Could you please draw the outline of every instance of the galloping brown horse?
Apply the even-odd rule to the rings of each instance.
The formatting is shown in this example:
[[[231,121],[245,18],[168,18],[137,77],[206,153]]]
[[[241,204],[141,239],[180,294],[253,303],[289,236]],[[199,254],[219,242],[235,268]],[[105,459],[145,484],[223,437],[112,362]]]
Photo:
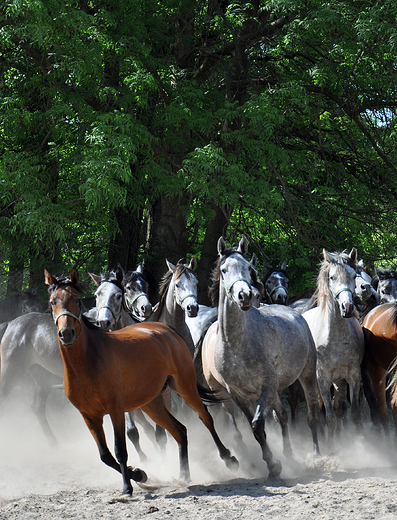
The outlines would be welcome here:
[[[181,478],[189,480],[190,476],[188,459],[186,427],[171,415],[163,403],[162,393],[168,384],[195,410],[212,435],[221,457],[229,468],[237,467],[238,463],[221,441],[215,431],[212,418],[206,409],[199,394],[193,362],[186,344],[179,335],[166,325],[156,322],[135,324],[114,332],[105,332],[91,323],[81,312],[79,276],[77,270],[73,269],[68,278],[57,278],[45,270],[45,283],[49,285],[50,303],[54,320],[57,326],[60,351],[64,362],[64,380],[65,394],[82,415],[97,444],[102,462],[123,474],[123,494],[132,495],[131,479],[140,482],[147,480],[142,469],[127,467],[127,456],[124,412],[140,408],[155,422],[169,431],[179,445],[180,469]],[[108,449],[103,428],[103,416],[110,415],[114,431],[116,460]]]
[[[370,376],[379,407],[379,418],[377,415],[377,410],[371,409],[371,415],[375,426],[378,427],[379,419],[384,429],[387,438],[389,435],[389,413],[386,398],[386,377],[387,373],[397,356],[397,302],[392,302],[379,305],[366,315],[362,324],[365,340],[365,351],[362,365],[368,372]],[[397,441],[397,423],[396,410],[393,410],[394,419]]]

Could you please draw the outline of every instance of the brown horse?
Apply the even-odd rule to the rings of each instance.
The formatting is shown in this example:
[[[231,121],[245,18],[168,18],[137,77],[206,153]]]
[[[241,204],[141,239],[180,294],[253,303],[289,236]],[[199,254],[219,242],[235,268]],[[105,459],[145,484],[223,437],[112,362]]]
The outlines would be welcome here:
[[[155,422],[169,431],[179,445],[180,469],[181,478],[189,480],[190,476],[188,459],[186,427],[171,415],[164,404],[162,394],[168,384],[195,410],[212,435],[221,457],[229,468],[238,467],[238,462],[223,444],[215,431],[212,418],[205,407],[199,394],[194,366],[187,346],[180,336],[165,324],[155,322],[135,324],[113,332],[106,332],[93,325],[81,312],[79,276],[77,270],[73,269],[68,278],[57,278],[45,270],[45,283],[49,285],[50,303],[54,320],[57,326],[60,351],[64,362],[64,380],[65,394],[82,415],[97,444],[102,461],[122,474],[123,480],[123,494],[132,495],[131,478],[139,483],[146,480],[145,472],[127,466],[127,456],[124,412],[140,408]],[[103,416],[110,415],[114,431],[116,460],[108,449],[103,428]]]
[[[386,379],[387,373],[397,356],[397,302],[380,304],[366,315],[362,324],[365,340],[365,351],[362,365],[368,372],[370,376],[379,407],[379,418],[377,415],[377,410],[371,409],[371,415],[375,426],[379,427],[379,419],[388,438],[389,434],[389,414],[386,397]],[[397,423],[395,413],[393,413],[396,433],[397,440]]]

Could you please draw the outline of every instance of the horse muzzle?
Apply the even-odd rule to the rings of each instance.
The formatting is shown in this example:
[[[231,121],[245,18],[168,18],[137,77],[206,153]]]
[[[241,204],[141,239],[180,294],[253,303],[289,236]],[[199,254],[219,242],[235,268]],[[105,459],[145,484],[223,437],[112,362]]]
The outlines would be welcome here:
[[[340,304],[340,308],[341,316],[344,318],[351,318],[353,315],[355,308],[354,304],[350,302],[344,302]]]
[[[68,328],[60,329],[58,332],[58,337],[63,346],[73,346],[77,338],[75,329],[72,327],[66,327]]]
[[[197,302],[193,302],[193,303],[186,305],[185,310],[188,316],[189,317],[193,318],[197,316],[199,309],[198,303]]]
[[[287,292],[283,289],[279,289],[281,290],[276,291],[273,296],[273,300],[275,304],[284,305],[288,304],[287,303],[288,296]]]

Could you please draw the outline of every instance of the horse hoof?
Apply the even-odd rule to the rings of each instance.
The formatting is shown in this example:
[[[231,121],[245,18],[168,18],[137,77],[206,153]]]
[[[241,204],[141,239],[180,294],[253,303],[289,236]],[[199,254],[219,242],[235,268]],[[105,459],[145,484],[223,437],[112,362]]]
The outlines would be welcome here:
[[[227,468],[233,471],[237,471],[239,468],[239,462],[236,457],[232,456],[229,457],[229,458],[225,460],[225,461]]]
[[[142,469],[129,467],[130,478],[137,482],[143,483],[147,481],[148,478],[147,475]]]
[[[274,479],[278,478],[281,474],[282,466],[280,461],[276,459],[275,459],[270,463],[268,464],[269,476],[269,478]]]

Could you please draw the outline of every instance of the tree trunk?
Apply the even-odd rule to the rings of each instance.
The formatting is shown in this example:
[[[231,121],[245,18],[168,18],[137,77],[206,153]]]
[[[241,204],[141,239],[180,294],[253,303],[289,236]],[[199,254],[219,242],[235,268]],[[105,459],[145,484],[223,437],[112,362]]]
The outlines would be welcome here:
[[[186,260],[186,256],[188,252],[188,240],[187,217],[188,211],[185,210],[190,206],[191,198],[189,194],[182,194],[173,198],[161,197],[157,202],[152,205],[148,213],[146,250],[149,254],[145,262],[145,267],[153,276],[158,283],[167,270],[166,259],[174,263],[181,259]]]
[[[212,305],[208,297],[208,289],[211,278],[211,274],[214,268],[217,257],[217,242],[220,237],[225,235],[229,222],[228,212],[224,208],[218,207],[214,207],[215,215],[209,223],[207,227],[203,244],[200,261],[197,274],[199,282],[198,287],[198,303],[206,305]]]
[[[119,230],[109,246],[108,261],[108,266],[109,270],[115,269],[119,263],[127,271],[136,269],[137,263],[137,259],[140,246],[140,238],[142,222],[142,210],[131,211],[126,208],[115,209],[115,215],[119,228]]]

